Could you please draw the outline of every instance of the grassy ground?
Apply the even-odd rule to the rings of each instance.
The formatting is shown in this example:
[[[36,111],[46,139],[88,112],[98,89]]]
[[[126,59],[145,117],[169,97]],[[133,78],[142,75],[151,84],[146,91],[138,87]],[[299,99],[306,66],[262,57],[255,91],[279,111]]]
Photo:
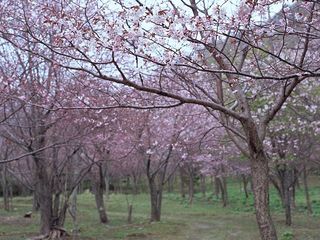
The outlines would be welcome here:
[[[193,205],[189,206],[178,194],[168,193],[164,195],[162,221],[158,223],[149,223],[148,216],[150,207],[148,195],[143,193],[132,197],[119,194],[112,194],[106,202],[109,216],[111,221],[109,225],[103,225],[99,223],[93,196],[89,193],[79,194],[79,213],[80,239],[120,239],[135,240],[139,239],[146,240],[240,240],[258,240],[259,236],[255,220],[252,196],[249,200],[244,199],[244,194],[240,191],[238,183],[229,183],[229,190],[230,205],[226,208],[222,208],[220,202],[209,193],[206,197],[197,194]],[[318,178],[311,190],[314,213],[312,217],[308,215],[304,206],[304,196],[302,191],[298,191],[296,200],[297,206],[294,212],[292,227],[285,227],[284,222],[284,216],[279,199],[275,191],[271,190],[271,207],[274,220],[281,240],[320,240],[320,182]],[[22,218],[23,214],[31,209],[32,198],[14,198],[14,210],[9,213],[0,208],[0,240],[16,240],[25,239],[29,236],[37,235],[39,223],[39,216],[35,215],[30,219]],[[126,224],[127,212],[127,200],[133,203],[133,224]],[[66,224],[66,228],[70,233],[73,227],[69,217]]]

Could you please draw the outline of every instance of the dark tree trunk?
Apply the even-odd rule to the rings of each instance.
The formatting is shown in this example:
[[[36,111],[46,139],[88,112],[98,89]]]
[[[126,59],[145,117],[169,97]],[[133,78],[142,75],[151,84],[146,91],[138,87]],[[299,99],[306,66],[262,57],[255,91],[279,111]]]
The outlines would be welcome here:
[[[205,176],[201,174],[200,177],[200,186],[203,198],[204,197],[206,196],[206,183],[205,179],[206,180]]]
[[[92,180],[92,185],[95,197],[96,204],[99,215],[100,221],[102,223],[108,223],[109,221],[107,216],[104,202],[104,198],[103,194],[104,194],[105,183],[105,179],[103,175],[103,170],[101,166],[99,164],[98,169],[98,176],[93,177]]]
[[[53,211],[52,200],[53,189],[49,168],[49,162],[45,152],[43,151],[38,153],[32,154],[34,164],[35,174],[34,172],[36,198],[37,198],[39,204],[40,218],[40,234],[45,235],[50,235],[51,230],[53,230]],[[39,117],[37,112],[34,112],[34,115],[37,121],[37,125],[32,129],[34,138],[35,136],[33,147],[28,150],[31,152],[38,149],[45,148],[46,144],[46,134],[50,127],[44,123],[44,119],[38,118]]]
[[[33,212],[38,212],[40,207],[38,196],[38,195],[36,188],[33,192]]]
[[[168,182],[168,192],[171,193],[173,192],[175,179],[175,175],[173,175],[169,177]]]
[[[228,197],[227,182],[227,178],[225,177],[222,178],[223,188],[223,197],[222,195],[223,202],[223,206],[226,207],[228,203]]]
[[[129,204],[128,207],[128,214],[127,223],[131,224],[132,222],[132,212],[133,208],[132,204]]]
[[[96,204],[98,211],[101,224],[102,223],[108,223],[108,220],[105,208],[103,194],[103,188],[102,190],[99,183],[95,183],[95,185],[97,185],[94,192]]]
[[[68,207],[68,200],[65,200],[65,201],[62,207],[59,212],[59,216],[57,224],[58,227],[63,227],[65,223],[66,215]]]
[[[153,172],[152,173],[151,166],[151,155],[148,155],[145,162],[146,164],[146,173],[148,181],[150,195],[151,207],[151,213],[150,220],[151,222],[156,221],[160,221],[161,217],[162,198],[163,188],[165,184],[166,180],[166,175],[168,163],[170,158],[173,147],[171,144],[168,150],[168,153],[165,159],[163,159],[161,166]]]
[[[292,183],[291,172],[292,172],[291,170],[286,168],[284,171],[284,194],[285,210],[286,224],[287,226],[291,226],[292,222],[291,209],[292,193],[291,186],[290,186]]]
[[[77,239],[79,234],[79,229],[77,215],[77,194],[79,186],[75,187],[71,195],[70,200],[69,212],[71,216],[73,225],[72,233],[73,237],[73,239]]]
[[[269,203],[269,174],[268,161],[263,151],[254,155],[253,154],[251,161],[252,183],[254,196],[256,213],[256,217],[260,233],[261,239],[264,240],[277,240],[277,236],[275,228],[270,214]]]
[[[189,184],[188,189],[189,203],[190,205],[193,204],[194,192],[194,178],[192,173],[189,173]]]
[[[63,229],[64,224],[65,222],[66,214],[68,207],[68,201],[66,198],[61,204],[60,201],[61,201],[59,196],[57,194],[54,198],[53,202],[52,221],[52,228],[57,229]],[[57,206],[55,206],[55,204],[60,204]],[[58,199],[60,200],[55,200]]]
[[[126,185],[124,193],[127,194],[129,193],[129,190],[131,186],[131,183],[130,176],[127,176],[126,181]]]
[[[13,188],[12,184],[9,184],[9,200],[10,198],[9,206],[12,211],[13,209]]]
[[[40,233],[45,235],[49,234],[53,226],[52,211],[53,211],[52,206],[52,196],[51,185],[50,183],[48,174],[46,170],[46,163],[45,159],[43,155],[39,156],[34,156],[35,163],[36,169],[36,175],[37,179],[36,188],[37,195],[40,207]]]
[[[289,173],[288,178],[289,178],[288,181],[288,189],[290,196],[290,205],[292,210],[296,209],[295,208],[295,191],[296,181],[294,171],[293,169],[290,169],[288,175]]]
[[[182,198],[184,199],[186,194],[185,185],[185,181],[183,172],[182,168],[179,169],[180,181],[180,193]]]
[[[41,223],[40,229],[40,233],[45,235],[49,234],[51,229],[52,229],[52,204],[52,196],[50,191],[45,189],[47,187],[40,183],[39,185],[42,185],[42,186],[40,186],[41,191],[39,194],[40,214],[40,225]]]
[[[3,194],[4,208],[6,211],[10,211],[10,197],[9,186],[7,178],[7,167],[4,163],[2,170],[2,188]]]
[[[164,181],[164,177],[165,171],[161,172],[163,173],[158,173],[160,174],[159,178],[160,183],[157,184],[155,177],[155,175],[151,176],[148,173],[148,181],[150,193],[151,207],[151,212],[150,221],[153,222],[157,222],[161,220],[161,216],[162,198],[163,187]]]
[[[254,200],[256,213],[256,219],[257,221],[261,239],[264,240],[278,240],[276,230],[271,217],[269,205],[269,172],[268,159],[265,153],[263,145],[263,139],[260,138],[264,136],[259,136],[258,130],[256,124],[250,119],[242,122],[245,132],[247,140],[248,147],[250,158],[250,162],[252,178],[252,184],[254,196]]]
[[[294,173],[295,185],[299,191],[301,188],[299,178],[299,170],[296,168],[294,168]]]
[[[225,176],[226,174],[225,167],[223,164],[221,167],[221,171],[223,175],[222,174],[221,181],[222,185],[221,186],[222,199],[223,203],[223,207],[226,207],[228,203],[228,197],[227,182],[227,178]]]
[[[303,183],[305,195],[307,208],[309,214],[313,214],[312,207],[310,199],[309,188],[307,178],[307,171],[306,166],[304,166],[303,171]]]
[[[60,200],[60,194],[59,192],[54,194],[53,205],[53,218],[57,220],[59,217]]]
[[[219,187],[221,194],[221,199],[223,207],[226,207],[228,203],[227,185],[226,181],[227,180],[223,177],[219,178],[217,178]]]
[[[117,194],[122,192],[121,188],[121,184],[119,180],[115,180],[114,183],[114,193]]]
[[[139,189],[138,178],[134,173],[133,178],[133,194],[135,195],[139,193]]]
[[[110,180],[108,174],[108,173],[109,172],[105,171],[105,175],[106,173],[105,178],[105,195],[106,199],[109,199],[109,188]]]
[[[278,189],[278,191],[280,195],[285,212],[286,225],[289,226],[292,224],[292,216],[291,211],[292,213],[293,191],[294,182],[293,175],[293,171],[289,168],[288,164],[279,164],[281,165],[277,165],[277,171],[278,177],[280,184],[278,187],[276,183],[275,183]]]
[[[293,179],[292,181],[293,181],[291,188],[291,209],[293,209],[293,211],[296,207],[296,186],[294,178],[294,175],[292,175]]]
[[[214,177],[214,193],[217,199],[219,198],[220,192],[220,182],[219,184],[220,180],[218,177]]]
[[[151,212],[150,221],[152,222],[156,222],[160,221],[161,217],[161,213],[162,197],[162,187],[157,187],[155,180],[152,178],[153,179],[149,179],[149,183],[151,206]]]
[[[271,180],[270,178],[272,184],[273,184],[274,187],[277,191],[279,195],[283,209],[285,207],[284,198],[283,191],[282,187],[283,189],[282,184],[280,187],[280,185],[276,178],[271,176]],[[281,184],[281,181],[280,182]]]
[[[46,168],[46,164],[42,157],[37,156],[35,159],[36,171],[36,175],[38,178],[36,186],[36,198],[39,202],[40,218],[40,234],[48,236],[48,239],[59,239],[60,234],[65,234],[65,231],[60,227],[63,227],[65,220],[66,212],[68,204],[65,202],[60,210],[60,193],[55,194],[54,200],[52,194],[53,190],[50,181]]]
[[[245,196],[247,200],[249,196],[248,191],[248,178],[244,175],[242,175],[243,187],[243,188],[245,195]]]

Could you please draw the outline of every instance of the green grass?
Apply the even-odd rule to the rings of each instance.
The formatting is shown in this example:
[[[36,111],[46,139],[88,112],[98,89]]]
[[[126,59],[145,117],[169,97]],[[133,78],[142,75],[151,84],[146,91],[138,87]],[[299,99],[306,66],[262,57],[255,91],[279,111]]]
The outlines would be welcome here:
[[[125,195],[117,194],[112,194],[106,203],[111,224],[105,225],[99,223],[98,216],[93,195],[86,193],[79,195],[78,200],[80,235],[80,239],[123,239],[132,240],[136,239],[149,240],[163,240],[167,239],[184,240],[239,240],[258,240],[259,236],[255,220],[252,195],[247,201],[239,187],[239,183],[229,180],[228,189],[230,203],[228,207],[223,208],[219,199],[209,193],[204,198],[200,193],[195,195],[194,204],[191,206],[176,193],[166,193],[163,200],[162,221],[158,223],[149,223],[148,219],[150,207],[148,194],[141,194],[134,196],[128,196],[129,201],[133,203],[133,224],[127,224],[127,201]],[[280,240],[313,240],[320,239],[320,188],[319,179],[316,178],[310,191],[314,213],[311,217],[307,214],[304,197],[302,190],[296,192],[296,208],[293,215],[293,223],[292,227],[286,227],[283,211],[280,201],[275,190],[271,189],[270,198],[270,204],[273,216]],[[31,219],[23,219],[23,214],[31,209],[33,200],[29,197],[18,197],[14,199],[14,210],[9,213],[0,208],[0,240],[16,240],[25,239],[29,236],[37,235],[39,224],[39,217],[36,213]],[[69,233],[72,229],[72,224],[68,215],[65,227]]]

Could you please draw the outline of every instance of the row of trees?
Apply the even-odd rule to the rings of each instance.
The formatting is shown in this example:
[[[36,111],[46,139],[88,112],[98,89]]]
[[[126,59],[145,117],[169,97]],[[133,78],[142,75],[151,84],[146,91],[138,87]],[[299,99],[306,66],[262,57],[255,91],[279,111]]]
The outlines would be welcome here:
[[[319,60],[318,56],[319,34],[319,2],[302,0],[287,7],[282,1],[249,1],[238,3],[232,13],[225,11],[224,6],[214,2],[189,0],[178,3],[168,0],[161,4],[145,5],[140,1],[109,1],[105,4],[98,1],[6,1],[0,3],[1,67],[1,138],[3,173],[10,170],[15,178],[33,191],[35,209],[39,204],[41,215],[41,233],[48,234],[54,227],[63,225],[69,199],[83,178],[90,172],[101,221],[108,222],[103,199],[103,191],[110,176],[139,175],[142,168],[147,177],[151,199],[151,220],[160,220],[162,192],[163,186],[178,168],[192,176],[200,171],[203,175],[214,175],[227,203],[225,176],[235,174],[246,176],[250,173],[255,202],[256,216],[261,238],[265,240],[274,240],[278,237],[269,210],[269,188],[270,176],[281,197],[286,210],[287,224],[291,223],[290,216],[295,185],[300,174],[306,178],[310,163],[318,164],[316,157],[319,126]],[[273,5],[281,10],[272,14]]]

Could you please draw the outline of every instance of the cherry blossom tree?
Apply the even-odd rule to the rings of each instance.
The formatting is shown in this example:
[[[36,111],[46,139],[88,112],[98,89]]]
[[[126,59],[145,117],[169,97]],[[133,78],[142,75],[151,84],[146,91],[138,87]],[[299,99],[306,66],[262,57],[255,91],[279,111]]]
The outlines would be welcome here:
[[[272,169],[274,174],[271,175],[272,182],[278,191],[285,209],[286,217],[286,224],[291,226],[291,211],[295,206],[295,187],[298,183],[301,173],[305,184],[305,166],[311,163],[310,156],[312,152],[312,148],[317,142],[317,129],[318,109],[319,103],[317,98],[317,94],[305,94],[306,90],[311,93],[318,90],[320,84],[316,81],[304,81],[297,89],[290,100],[285,104],[284,109],[276,118],[274,122],[270,126],[266,143],[270,145],[270,156],[272,159]],[[310,200],[307,200],[308,211],[311,212]],[[308,199],[308,191],[306,191],[306,199]]]
[[[316,80],[319,76],[319,60],[317,56],[319,41],[319,3],[315,1],[299,1],[292,7],[287,7],[283,1],[243,1],[236,3],[233,13],[226,12],[223,5],[213,2],[191,0],[177,4],[170,0],[146,5],[139,1],[108,1],[108,5],[98,1],[49,2],[37,1],[32,2],[24,1],[18,2],[7,0],[1,3],[1,23],[0,34],[3,41],[9,42],[12,46],[41,57],[46,61],[70,70],[81,72],[103,82],[111,82],[115,86],[123,85],[145,93],[146,101],[151,93],[160,96],[158,102],[150,102],[154,105],[158,103],[172,106],[190,103],[205,107],[224,125],[230,137],[241,151],[250,160],[257,221],[262,239],[269,240],[277,239],[276,231],[270,215],[268,204],[269,163],[264,142],[269,124],[279,112],[284,104],[299,84],[307,80]],[[280,13],[271,18],[271,8],[276,5],[280,6]],[[265,98],[262,111],[257,112],[254,105]],[[147,103],[133,100],[130,105],[134,106]],[[28,48],[29,41],[36,44],[37,48]],[[291,11],[297,7],[302,11]]]
[[[48,62],[43,62],[38,58],[27,52],[22,52],[17,49],[5,61],[1,61],[2,75],[9,96],[1,106],[1,111],[3,118],[0,128],[1,141],[9,143],[16,148],[11,154],[5,154],[1,160],[2,166],[21,159],[23,163],[12,164],[11,174],[30,188],[34,193],[34,211],[39,208],[41,221],[40,233],[53,239],[64,232],[59,230],[64,224],[70,194],[86,171],[87,165],[83,170],[83,174],[75,177],[67,174],[67,169],[71,167],[80,144],[78,138],[87,133],[87,126],[82,125],[81,132],[74,128],[73,119],[79,117],[76,112],[57,111],[57,106],[64,104],[68,105],[68,101],[72,99],[74,87],[63,79],[61,69]],[[63,88],[69,88],[68,94],[62,94]],[[11,64],[17,68],[5,68]],[[30,43],[29,48],[35,47]],[[64,202],[62,202],[62,195],[64,195]]]

